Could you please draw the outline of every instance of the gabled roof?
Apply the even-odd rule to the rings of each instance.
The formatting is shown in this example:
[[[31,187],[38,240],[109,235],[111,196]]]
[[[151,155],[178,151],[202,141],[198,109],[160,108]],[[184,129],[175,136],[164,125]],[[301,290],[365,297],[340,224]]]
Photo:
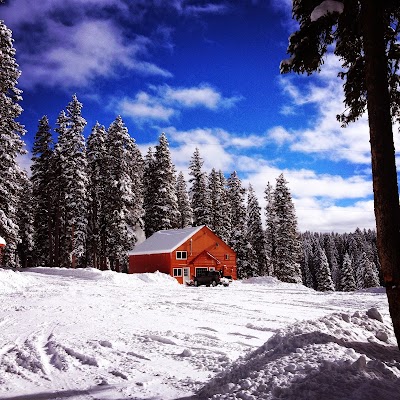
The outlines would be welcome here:
[[[201,225],[203,226],[191,227],[180,229],[162,230],[155,233],[143,242],[137,245],[133,250],[128,253],[130,255],[159,254],[171,252],[188,240],[196,233],[206,225]]]
[[[194,264],[195,260],[196,260],[201,257],[205,255],[206,255],[215,260],[217,264],[221,264],[221,262],[214,256],[210,253],[207,251],[205,250],[199,254],[190,261],[190,264]]]

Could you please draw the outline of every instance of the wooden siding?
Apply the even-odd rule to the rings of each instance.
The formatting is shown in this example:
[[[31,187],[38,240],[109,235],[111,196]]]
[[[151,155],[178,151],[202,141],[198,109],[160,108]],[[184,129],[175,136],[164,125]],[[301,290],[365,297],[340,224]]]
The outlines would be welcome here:
[[[236,268],[236,255],[234,251],[209,229],[204,227],[193,235],[193,236],[170,253],[159,254],[133,255],[129,255],[129,273],[138,273],[159,271],[173,276],[173,272],[174,268],[185,268],[190,268],[189,278],[193,278],[196,272],[196,268],[204,268],[222,271],[224,276],[230,276],[234,279],[237,279]],[[177,259],[176,256],[178,252],[186,251],[187,259]],[[183,283],[183,275],[175,278],[181,283]]]
[[[170,274],[171,270],[171,253],[165,253],[161,254],[143,255],[129,256],[129,273],[152,273],[158,271],[163,273]]]

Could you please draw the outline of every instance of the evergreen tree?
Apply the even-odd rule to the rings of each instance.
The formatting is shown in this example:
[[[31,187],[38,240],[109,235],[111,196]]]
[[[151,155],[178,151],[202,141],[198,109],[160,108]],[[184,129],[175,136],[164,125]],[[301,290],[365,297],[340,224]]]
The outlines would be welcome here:
[[[225,178],[222,171],[217,171],[213,168],[209,176],[209,185],[210,201],[211,205],[210,210],[210,221],[209,226],[211,230],[226,242],[228,242],[230,237],[231,229],[230,213],[225,184]]]
[[[340,283],[339,290],[344,291],[352,291],[356,290],[356,284],[354,278],[354,273],[349,254],[346,252],[344,256],[343,261],[342,267],[340,271]]]
[[[275,218],[275,257],[273,258],[274,272],[275,276],[280,280],[286,282],[301,283],[301,274],[300,267],[298,263],[300,256],[300,244],[297,232],[297,220],[290,192],[283,174],[277,178],[274,194],[273,203],[273,214]]]
[[[85,262],[86,248],[87,206],[87,168],[85,143],[83,132],[86,122],[81,114],[82,106],[75,94],[71,101],[67,106],[67,114],[62,112],[57,121],[59,137],[57,145],[55,148],[55,161],[57,165],[56,171],[59,173],[58,182],[60,200],[59,209],[57,214],[58,223],[61,228],[59,239],[59,266],[70,267],[74,268],[78,265],[83,266]]]
[[[188,194],[186,182],[184,176],[182,172],[179,172],[177,179],[176,187],[177,201],[178,207],[180,214],[179,228],[183,228],[191,226],[192,222],[193,214]]]
[[[142,182],[142,161],[140,153],[135,142],[130,136],[122,119],[119,115],[109,128],[106,140],[106,162],[107,170],[106,174],[104,207],[106,239],[106,252],[109,258],[111,270],[126,271],[127,267],[127,252],[134,247],[137,240],[136,235],[136,228],[141,225],[141,218],[143,213],[141,192]]]
[[[332,234],[324,234],[324,247],[325,253],[327,257],[328,262],[331,273],[332,280],[335,286],[335,290],[339,290],[340,286],[340,270],[338,260],[338,254]]]
[[[156,222],[153,216],[155,208],[155,202],[157,190],[156,183],[156,162],[153,150],[150,146],[146,155],[144,163],[143,189],[144,199],[144,226],[146,239],[147,238],[157,231],[157,227]]]
[[[18,255],[22,267],[28,267],[32,266],[33,250],[33,209],[32,188],[32,184],[27,175],[26,171],[21,172],[21,186],[22,194],[19,198],[18,211],[18,221],[20,242],[18,245]]]
[[[154,181],[155,197],[154,199],[152,215],[155,231],[178,228],[180,219],[180,211],[178,210],[178,206],[176,192],[176,183],[175,168],[172,162],[168,142],[165,133],[162,133],[159,139],[159,143],[156,147],[155,153],[154,176]]]
[[[87,249],[88,266],[95,268],[105,269],[106,249],[105,251],[106,237],[106,216],[104,207],[105,203],[106,191],[107,167],[106,138],[107,134],[104,126],[96,123],[89,136],[87,142],[88,185],[88,226]]]
[[[255,193],[253,188],[250,184],[249,187],[247,197],[247,209],[246,232],[246,239],[251,246],[255,253],[255,263],[252,267],[253,271],[253,276],[260,276],[267,275],[267,261],[265,247],[265,234],[262,226],[261,213],[261,207],[260,207]]]
[[[266,222],[265,239],[266,261],[266,271],[267,275],[274,275],[274,268],[273,261],[276,257],[275,231],[275,219],[273,199],[274,197],[273,189],[269,182],[265,190],[265,198],[266,202],[265,213]]]
[[[252,276],[252,266],[250,265],[248,244],[245,237],[246,231],[246,210],[244,202],[245,190],[242,186],[242,184],[235,170],[227,180],[227,191],[229,204],[231,224],[232,230],[228,244],[236,252],[237,260],[237,272],[239,279],[249,277],[247,276]]]
[[[38,129],[35,136],[32,152],[32,161],[31,172],[33,212],[33,223],[34,259],[35,265],[44,266],[52,266],[53,262],[52,258],[53,254],[53,241],[52,204],[54,200],[52,189],[52,173],[51,165],[53,153],[52,146],[53,141],[52,139],[51,130],[47,116],[43,116],[39,122]]]
[[[316,278],[316,290],[321,291],[333,291],[334,287],[328,262],[325,252],[318,241],[316,247],[314,251],[313,264],[315,272]]]
[[[378,274],[374,263],[369,260],[365,252],[363,252],[356,270],[357,286],[360,289],[367,288],[376,287],[380,286]]]
[[[316,288],[315,279],[313,260],[313,241],[314,243],[313,237],[310,232],[307,232],[302,235],[302,252],[300,261],[300,265],[302,273],[302,278],[303,282],[307,287],[315,289]]]
[[[50,257],[55,267],[67,267],[68,265],[63,264],[68,258],[67,250],[65,246],[65,191],[64,193],[65,184],[63,181],[62,166],[63,164],[60,143],[55,143],[54,150],[50,162],[50,167],[52,171],[50,185],[53,196],[53,202],[51,206],[51,212],[52,226],[54,226],[53,253]],[[55,130],[59,138],[64,136],[67,128],[67,117],[63,109],[56,120],[56,126]]]
[[[193,226],[207,225],[208,227],[211,223],[211,212],[210,195],[208,187],[208,181],[206,173],[202,171],[203,161],[197,147],[190,161],[189,166],[190,171],[189,174],[193,177],[188,181],[191,183],[190,194],[193,213]]]
[[[16,120],[22,114],[22,107],[18,104],[22,99],[22,91],[17,88],[18,79],[20,74],[15,58],[15,50],[13,46],[12,32],[6,26],[2,20],[0,20],[0,50],[1,54],[0,61],[0,236],[4,238],[7,244],[4,253],[3,262],[4,266],[11,268],[19,267],[19,263],[17,253],[17,246],[20,241],[17,212],[19,199],[21,191],[20,181],[21,171],[17,162],[17,156],[23,153],[23,148],[24,144],[21,137],[25,132],[23,126]]]

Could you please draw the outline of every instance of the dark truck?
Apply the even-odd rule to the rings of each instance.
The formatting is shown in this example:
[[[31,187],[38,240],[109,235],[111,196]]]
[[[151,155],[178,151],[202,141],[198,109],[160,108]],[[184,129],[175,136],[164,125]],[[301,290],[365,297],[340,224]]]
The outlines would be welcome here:
[[[211,270],[210,271],[206,271],[202,272],[199,276],[194,277],[193,282],[194,286],[206,285],[207,286],[216,286],[220,284],[227,286],[229,285],[229,281],[222,277],[220,271]]]

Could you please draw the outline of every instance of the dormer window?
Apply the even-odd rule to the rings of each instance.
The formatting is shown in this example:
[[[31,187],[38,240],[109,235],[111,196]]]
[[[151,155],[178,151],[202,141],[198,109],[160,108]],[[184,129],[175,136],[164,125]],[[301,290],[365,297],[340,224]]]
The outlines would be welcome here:
[[[176,259],[179,260],[186,260],[187,258],[187,251],[176,251]]]

